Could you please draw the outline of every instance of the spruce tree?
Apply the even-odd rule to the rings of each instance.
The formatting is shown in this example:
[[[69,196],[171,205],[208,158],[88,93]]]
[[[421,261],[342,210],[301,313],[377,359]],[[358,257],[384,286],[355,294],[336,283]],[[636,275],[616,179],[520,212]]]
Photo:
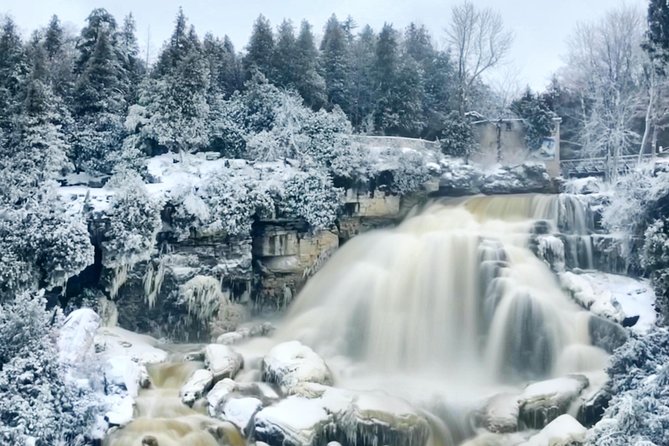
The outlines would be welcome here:
[[[347,115],[350,113],[350,62],[348,40],[346,32],[342,25],[337,19],[335,15],[332,15],[326,25],[323,39],[321,43],[321,64],[323,75],[325,81],[328,104],[330,108],[336,105],[340,106]]]
[[[247,79],[251,77],[253,72],[257,70],[266,76],[271,77],[272,71],[274,47],[274,37],[270,22],[261,14],[254,23],[253,30],[247,49],[247,53],[243,61],[244,70]]]
[[[143,77],[145,70],[144,64],[139,57],[139,47],[136,35],[136,24],[132,14],[128,14],[125,18],[118,39],[118,50],[122,68],[125,72],[124,80],[127,80],[127,85],[124,85],[125,99],[128,104],[136,102],[137,97],[138,87]]]
[[[647,41],[644,47],[653,59],[664,65],[669,61],[669,5],[666,0],[650,0],[648,8],[648,24]]]
[[[317,109],[323,106],[327,100],[325,92],[325,81],[319,72],[318,61],[318,49],[316,48],[314,36],[309,22],[303,21],[300,28],[300,32],[297,39],[296,44],[295,58],[293,63],[296,77],[295,82],[295,86],[307,105],[313,109]]]
[[[27,62],[23,45],[14,21],[10,18],[6,17],[0,28],[0,108],[0,128],[6,132],[11,132],[12,122],[11,116],[18,112],[20,90],[28,70]]]
[[[278,28],[276,43],[272,57],[272,63],[273,67],[271,79],[277,86],[286,87],[295,87],[297,80],[296,66],[295,66],[297,54],[296,41],[293,24],[288,20],[284,20]]]
[[[385,24],[379,35],[375,51],[373,77],[375,84],[376,103],[375,118],[375,125],[377,129],[385,133],[398,127],[400,118],[396,107],[397,103],[396,91],[395,90],[397,79],[397,72],[399,64],[399,56],[398,37],[396,32],[391,25]]]
[[[89,60],[95,50],[100,34],[104,34],[109,41],[111,47],[116,49],[117,25],[115,18],[106,10],[102,8],[98,8],[93,10],[86,19],[87,24],[81,31],[76,47],[79,52],[79,56],[76,62],[75,69],[78,74],[82,73],[86,68]]]
[[[375,97],[374,62],[377,37],[372,28],[368,24],[362,30],[358,37],[354,42],[352,46],[352,65],[350,86],[352,106],[351,104],[350,119],[352,124],[360,131],[369,132],[373,132],[374,128],[373,121],[373,114],[375,106]]]
[[[58,56],[62,52],[64,43],[64,33],[59,19],[57,15],[53,15],[45,32],[44,45],[48,58],[52,59]]]

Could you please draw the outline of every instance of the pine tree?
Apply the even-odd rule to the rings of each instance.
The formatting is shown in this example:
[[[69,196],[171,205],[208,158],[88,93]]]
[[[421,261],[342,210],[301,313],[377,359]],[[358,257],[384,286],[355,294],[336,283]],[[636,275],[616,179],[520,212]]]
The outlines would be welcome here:
[[[129,82],[123,86],[125,93],[125,99],[127,103],[132,103],[136,102],[139,85],[145,72],[145,68],[143,63],[139,56],[139,47],[136,35],[136,24],[132,14],[128,14],[125,18],[118,39],[118,50],[122,68],[125,72],[125,78]]]
[[[62,52],[64,43],[64,33],[59,19],[57,15],[53,15],[46,30],[44,41],[44,45],[48,58],[52,59],[58,56]]]
[[[226,35],[223,41],[209,33],[204,36],[202,44],[203,54],[207,61],[210,79],[209,80],[209,97],[220,94],[227,98],[233,93],[240,88],[240,77],[239,66],[232,42]]]
[[[296,41],[293,24],[288,20],[284,20],[278,28],[276,43],[272,57],[272,63],[273,67],[271,79],[276,85],[287,88],[291,87],[295,87],[298,77],[295,64],[297,55]]]
[[[398,38],[396,32],[391,25],[385,24],[379,35],[375,51],[373,77],[375,84],[376,103],[375,118],[375,125],[377,129],[386,132],[398,127],[400,119],[396,107],[397,101],[395,88],[397,79],[397,74],[399,63],[399,57]]]
[[[335,15],[332,15],[326,25],[323,39],[321,43],[321,65],[326,85],[326,90],[329,107],[340,106],[345,113],[350,114],[350,85],[349,81],[350,73],[350,60],[347,34],[342,25],[337,19]]]
[[[117,24],[115,18],[106,10],[102,8],[98,8],[93,10],[86,19],[87,24],[81,31],[77,44],[77,48],[79,55],[75,65],[76,72],[80,74],[85,70],[91,57],[94,52],[101,34],[104,34],[109,41],[109,45],[113,48],[116,48],[117,28]]]
[[[316,48],[315,41],[309,22],[303,21],[300,28],[300,32],[295,45],[296,47],[295,56],[293,64],[296,77],[295,82],[295,86],[307,105],[313,109],[317,109],[323,106],[327,100],[325,92],[325,81],[318,71],[318,49]]]
[[[669,61],[669,4],[664,0],[650,0],[648,8],[648,14],[647,18],[648,22],[647,42],[644,44],[644,48],[653,59],[664,65]]]
[[[253,30],[247,49],[247,53],[243,61],[244,69],[247,79],[250,78],[255,70],[259,71],[266,76],[271,77],[272,71],[274,47],[274,37],[270,22],[261,14],[254,23]]]
[[[358,38],[353,42],[352,49],[351,96],[352,105],[350,115],[351,122],[358,130],[370,132],[374,130],[372,117],[375,106],[375,96],[374,65],[375,51],[377,43],[377,37],[372,28],[368,25],[363,28]],[[364,128],[366,123],[369,128]]]
[[[23,45],[14,21],[10,18],[6,17],[0,28],[0,108],[0,128],[7,132],[11,131],[11,117],[18,112],[20,91],[22,83],[28,70],[28,68]]]

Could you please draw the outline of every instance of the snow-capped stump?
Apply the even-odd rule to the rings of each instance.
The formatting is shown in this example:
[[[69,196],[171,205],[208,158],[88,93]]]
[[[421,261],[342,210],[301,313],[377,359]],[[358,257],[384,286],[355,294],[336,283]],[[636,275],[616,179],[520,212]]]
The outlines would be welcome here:
[[[234,378],[243,365],[243,356],[226,345],[216,344],[209,344],[204,351],[204,360],[206,365],[213,375],[214,383],[226,378]]]
[[[592,344],[610,353],[611,353],[626,342],[628,337],[626,330],[620,325],[598,316],[592,315],[590,316],[588,326],[589,332]]]
[[[195,401],[204,396],[206,392],[210,389],[213,383],[213,375],[211,371],[204,369],[200,369],[193,372],[186,382],[182,387],[180,391],[180,396],[183,403],[191,407]]]
[[[559,416],[566,413],[573,402],[590,383],[584,375],[571,375],[569,376],[533,383],[526,387],[524,391],[519,397],[520,410],[519,415],[519,421],[521,426],[534,429],[541,429]]]
[[[254,420],[254,436],[255,440],[266,443],[270,446],[295,446],[327,444],[327,433],[333,424],[333,417],[324,410],[320,401],[295,396],[291,396],[275,405],[263,409],[256,414]]]
[[[347,443],[351,443],[361,446],[387,445],[392,446],[421,445],[426,444],[430,434],[430,428],[425,418],[420,415],[415,408],[402,399],[379,392],[365,392],[356,395],[343,416],[337,423],[338,440]]]
[[[60,331],[58,342],[61,362],[72,365],[81,363],[86,360],[87,355],[94,350],[94,342],[96,333],[100,326],[101,320],[97,313],[90,309],[86,308],[82,308],[74,311],[67,317],[63,326]]]
[[[251,428],[250,424],[253,417],[256,413],[262,409],[263,405],[259,399],[251,397],[245,397],[241,398],[231,398],[224,403],[222,413],[225,418],[239,428],[245,435],[249,433]]]
[[[477,425],[493,433],[508,433],[518,431],[519,403],[517,394],[503,393],[491,397],[486,403],[484,407],[475,414],[475,420]]]
[[[558,417],[541,430],[540,432],[533,436],[525,443],[521,446],[573,446],[585,444],[587,429],[571,416],[567,414],[565,414]]]
[[[308,382],[329,385],[333,384],[332,375],[325,361],[310,348],[297,341],[283,342],[276,346],[264,357],[262,365],[262,381],[278,384],[285,393],[291,394],[294,387],[301,383]]]

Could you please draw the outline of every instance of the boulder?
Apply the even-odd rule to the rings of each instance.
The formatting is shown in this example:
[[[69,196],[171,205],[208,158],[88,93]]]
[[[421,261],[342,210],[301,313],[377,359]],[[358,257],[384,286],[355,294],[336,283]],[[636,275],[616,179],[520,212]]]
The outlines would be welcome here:
[[[218,416],[220,412],[218,410],[219,406],[223,403],[226,397],[237,389],[237,384],[232,379],[224,378],[224,379],[216,383],[213,387],[207,394],[206,399],[207,399],[208,411],[211,416]]]
[[[572,404],[589,384],[588,379],[582,375],[570,375],[568,376],[534,383],[527,386],[519,398],[519,426],[534,429],[541,429],[559,416],[566,413]]]
[[[212,372],[214,381],[217,382],[225,378],[234,378],[243,365],[243,360],[242,355],[225,345],[217,344],[209,344],[204,350],[204,362],[208,369]]]
[[[208,390],[212,387],[214,377],[211,371],[204,369],[201,369],[194,371],[182,387],[179,394],[183,403],[189,406],[193,405],[195,401],[203,397]]]
[[[262,381],[274,383],[280,386],[283,392],[291,394],[293,389],[300,383],[316,383],[329,385],[333,383],[332,375],[324,360],[311,349],[297,341],[283,342],[275,347],[264,357],[262,364]]]
[[[232,398],[226,401],[223,405],[222,415],[229,421],[239,428],[244,435],[247,435],[250,431],[252,418],[256,413],[262,409],[263,405],[259,399],[251,397],[244,397],[240,398]]]
[[[271,446],[295,446],[327,444],[327,431],[333,426],[333,416],[327,413],[320,401],[296,396],[290,396],[277,404],[260,410],[254,417],[254,437],[256,441],[264,442]]]
[[[525,442],[522,446],[573,446],[585,444],[587,429],[570,415],[565,414],[558,417],[552,421],[538,433]]]
[[[518,431],[518,421],[520,406],[517,394],[505,393],[494,396],[487,401],[484,407],[475,414],[475,419],[476,425],[484,428],[493,433],[509,433]]]

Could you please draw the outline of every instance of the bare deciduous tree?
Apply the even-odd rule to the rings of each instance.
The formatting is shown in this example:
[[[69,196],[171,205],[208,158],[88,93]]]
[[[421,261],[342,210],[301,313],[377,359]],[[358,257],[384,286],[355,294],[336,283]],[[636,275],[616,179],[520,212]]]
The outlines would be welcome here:
[[[469,0],[452,8],[452,16],[450,25],[446,29],[447,38],[456,59],[459,102],[459,111],[461,115],[465,114],[470,91],[475,83],[485,71],[495,66],[504,58],[511,46],[513,36],[511,32],[505,30],[501,16],[498,12],[491,9],[477,10]]]
[[[627,7],[622,7],[607,13],[602,20],[596,23],[580,24],[570,42],[568,58],[568,68],[565,74],[566,84],[581,92],[583,107],[583,127],[581,139],[586,155],[608,158],[608,177],[614,177],[618,174],[620,157],[627,153],[633,153],[641,141],[641,137],[634,129],[634,120],[640,118],[639,107],[640,100],[647,104],[650,89],[644,88],[644,64],[645,56],[641,47],[644,29],[642,16],[639,10]]]

